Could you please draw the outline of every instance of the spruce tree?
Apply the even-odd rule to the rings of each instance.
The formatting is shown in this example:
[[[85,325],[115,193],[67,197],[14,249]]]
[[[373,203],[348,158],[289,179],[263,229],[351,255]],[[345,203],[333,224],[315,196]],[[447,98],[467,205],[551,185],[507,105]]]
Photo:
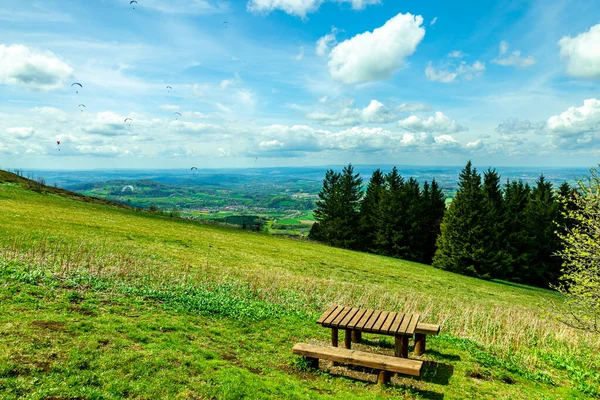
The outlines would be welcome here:
[[[395,166],[385,177],[386,185],[386,190],[382,199],[382,211],[378,217],[375,241],[376,248],[378,253],[390,256],[397,257],[404,242],[402,225],[403,226],[406,214],[403,201],[404,189],[404,180]]]
[[[317,222],[313,225],[309,234],[309,238],[328,243],[332,243],[337,234],[335,231],[335,221],[338,217],[341,199],[340,200],[341,188],[341,174],[330,169],[326,173],[322,189],[318,194],[319,199],[313,212],[315,218]]]
[[[446,208],[445,201],[445,197],[443,192],[435,180],[434,178],[429,186],[428,182],[424,182],[422,193],[422,204],[420,222],[423,232],[422,252],[423,256],[421,262],[427,264],[431,264],[436,250],[436,241],[440,233],[440,226],[443,219]]]
[[[504,209],[504,200],[500,184],[500,177],[496,170],[489,168],[484,174],[483,190],[484,198],[484,203],[482,213],[483,220],[481,221],[483,234],[480,242],[483,247],[482,252],[482,266],[485,275],[495,278],[503,278],[505,256],[503,250],[503,239],[505,232],[503,221]]]
[[[528,233],[527,258],[520,268],[518,276],[522,282],[532,285],[546,287],[551,283],[555,283],[560,275],[561,263],[559,258],[553,255],[559,248],[558,238],[555,232],[555,222],[559,217],[559,210],[558,203],[553,191],[552,184],[541,175],[532,191],[524,213]]]
[[[343,169],[341,176],[340,185],[341,190],[340,195],[339,221],[337,225],[338,234],[336,238],[336,245],[346,248],[355,249],[359,246],[360,239],[359,222],[359,213],[362,196],[362,179],[359,173],[355,173],[351,163]]]
[[[524,184],[522,180],[509,182],[507,179],[504,189],[505,208],[503,218],[503,223],[505,230],[503,243],[504,255],[503,265],[504,269],[500,275],[501,278],[509,280],[518,280],[518,273],[522,266],[529,262],[530,256],[528,253],[528,230],[526,224],[525,212],[531,193],[531,189],[528,184]]]
[[[485,201],[480,177],[470,160],[459,175],[459,187],[453,200],[444,217],[441,227],[441,233],[437,242],[437,249],[433,261],[434,266],[443,269],[468,275],[485,277],[487,273],[486,269],[484,249],[481,244],[484,233],[482,223],[484,219]]]
[[[381,217],[382,200],[385,193],[385,176],[378,168],[372,175],[366,190],[360,209],[360,230],[362,238],[362,242],[360,247],[363,251],[376,252],[375,244],[378,222]]]

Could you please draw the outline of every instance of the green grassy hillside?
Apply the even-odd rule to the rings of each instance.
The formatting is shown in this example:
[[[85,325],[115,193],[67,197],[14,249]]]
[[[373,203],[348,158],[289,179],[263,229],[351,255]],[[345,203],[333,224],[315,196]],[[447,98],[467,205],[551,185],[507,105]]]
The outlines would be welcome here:
[[[600,395],[600,339],[565,327],[551,319],[552,303],[560,304],[560,298],[555,292],[500,282],[486,282],[441,271],[420,264],[337,249],[313,243],[205,225],[149,214],[56,190],[35,190],[27,181],[0,174],[0,377],[0,397],[5,398],[328,398],[385,398],[397,396],[411,398],[586,398]],[[442,335],[429,340],[424,379],[395,378],[391,387],[384,390],[356,378],[358,373],[336,368],[306,371],[290,349],[298,341],[328,342],[329,332],[314,323],[320,312],[333,303],[374,307],[395,311],[419,312],[426,322],[442,323]],[[391,353],[391,340],[365,334],[369,351]],[[360,377],[374,380],[374,374]]]

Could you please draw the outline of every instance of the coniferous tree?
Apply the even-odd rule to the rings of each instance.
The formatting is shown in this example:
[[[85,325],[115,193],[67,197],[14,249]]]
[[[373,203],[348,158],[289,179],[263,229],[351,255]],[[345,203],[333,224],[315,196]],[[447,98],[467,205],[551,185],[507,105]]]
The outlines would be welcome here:
[[[309,234],[309,238],[321,241],[328,243],[332,243],[333,238],[337,234],[334,229],[335,221],[338,216],[338,212],[340,199],[341,174],[330,169],[326,173],[322,189],[318,195],[319,199],[313,212],[315,218],[317,222],[313,225]]]
[[[365,195],[361,204],[360,213],[360,231],[362,235],[362,242],[360,248],[365,251],[373,252],[377,252],[375,245],[378,222],[381,217],[382,200],[385,193],[385,176],[378,168],[372,175],[366,190]]]
[[[360,239],[359,222],[359,213],[362,196],[362,179],[359,173],[355,173],[351,163],[342,170],[340,185],[340,196],[339,221],[337,225],[338,233],[334,244],[346,248],[354,249],[358,247]]]
[[[528,251],[528,230],[526,224],[525,212],[531,193],[531,189],[528,184],[524,184],[522,180],[509,182],[507,179],[504,189],[504,202],[505,206],[504,210],[503,221],[505,232],[503,243],[504,255],[503,265],[504,269],[500,275],[501,278],[511,280],[517,280],[517,275],[520,267],[529,261],[530,257],[527,253]]]
[[[559,217],[559,210],[558,203],[553,191],[552,184],[541,175],[532,191],[524,213],[528,233],[527,252],[527,258],[521,266],[517,277],[525,283],[537,286],[547,287],[549,283],[556,282],[560,274],[561,263],[559,258],[554,255],[559,246],[558,238],[555,232],[555,222]]]
[[[500,185],[500,177],[496,170],[489,168],[484,174],[483,190],[484,200],[482,214],[482,235],[480,243],[483,247],[482,252],[482,267],[486,276],[497,278],[502,278],[504,268],[503,263],[504,259],[503,244],[504,228],[503,224],[504,204],[504,200]]]
[[[386,190],[382,199],[382,205],[380,214],[377,222],[376,239],[375,243],[378,253],[390,256],[397,257],[401,247],[404,242],[403,233],[403,225],[405,221],[405,211],[403,199],[404,191],[404,180],[395,166],[385,177],[386,185]]]
[[[459,188],[450,206],[446,212],[441,227],[441,233],[437,242],[437,249],[433,261],[434,266],[442,269],[473,276],[486,276],[484,248],[481,244],[483,233],[482,221],[484,217],[485,200],[480,177],[470,160],[459,175]]]
[[[422,202],[421,215],[419,219],[422,227],[423,235],[422,249],[423,257],[420,261],[426,264],[431,264],[436,248],[436,241],[440,233],[440,226],[443,219],[446,208],[445,201],[445,197],[443,192],[435,180],[434,178],[429,186],[428,182],[424,182],[422,193]]]
[[[404,230],[403,235],[404,241],[401,252],[397,256],[408,260],[421,262],[424,256],[423,242],[425,239],[425,234],[421,219],[423,215],[422,211],[423,207],[423,197],[420,186],[417,180],[411,177],[405,184],[403,189],[403,200],[405,212],[405,219],[402,228]]]

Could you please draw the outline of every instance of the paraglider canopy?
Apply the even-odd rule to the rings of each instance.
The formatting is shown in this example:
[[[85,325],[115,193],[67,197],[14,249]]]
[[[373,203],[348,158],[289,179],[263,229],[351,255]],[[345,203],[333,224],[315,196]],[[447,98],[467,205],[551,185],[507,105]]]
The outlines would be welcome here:
[[[124,192],[128,190],[130,190],[132,192],[134,191],[134,187],[130,185],[127,185],[122,188],[122,192]]]
[[[60,141],[55,142],[58,144],[56,145],[60,145]]]
[[[75,86],[79,86],[81,88],[83,87],[81,83],[75,82],[73,83],[72,83],[71,87]],[[78,93],[78,91],[75,92]]]
[[[170,86],[166,86],[166,89],[172,89],[172,87]]]
[[[197,170],[197,167],[191,167],[191,170]]]
[[[126,118],[125,117],[124,122],[130,121],[133,119],[131,118]]]

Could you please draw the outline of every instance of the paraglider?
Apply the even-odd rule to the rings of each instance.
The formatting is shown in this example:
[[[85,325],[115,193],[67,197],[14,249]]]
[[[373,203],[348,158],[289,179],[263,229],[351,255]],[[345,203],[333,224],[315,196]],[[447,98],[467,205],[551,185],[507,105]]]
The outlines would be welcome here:
[[[83,104],[79,104],[78,107],[83,107],[81,110],[81,112],[85,111],[82,109],[87,107]]]
[[[182,115],[182,114],[178,112],[174,112],[174,115],[177,115],[181,117]]]
[[[131,121],[133,119],[131,118],[125,118],[124,121],[124,123],[127,123],[127,121]],[[128,126],[131,126],[129,123]]]
[[[130,5],[139,3],[135,0],[131,0],[133,1],[130,1]],[[135,6],[133,6],[133,9],[135,9]]]
[[[166,88],[169,92],[173,89],[172,88],[171,86],[166,86]]]
[[[75,86],[79,86],[81,88],[83,87],[81,83],[75,82],[73,83],[72,83],[71,87]],[[78,93],[77,89],[76,92],[77,93]]]
[[[226,29],[228,25],[228,21],[224,21],[223,24]]]
[[[128,190],[130,190],[132,192],[134,191],[134,187],[130,185],[127,185],[122,188],[122,192],[124,192]]]
[[[57,146],[60,146],[60,141],[55,142],[57,143]],[[60,147],[58,149],[60,152]]]

